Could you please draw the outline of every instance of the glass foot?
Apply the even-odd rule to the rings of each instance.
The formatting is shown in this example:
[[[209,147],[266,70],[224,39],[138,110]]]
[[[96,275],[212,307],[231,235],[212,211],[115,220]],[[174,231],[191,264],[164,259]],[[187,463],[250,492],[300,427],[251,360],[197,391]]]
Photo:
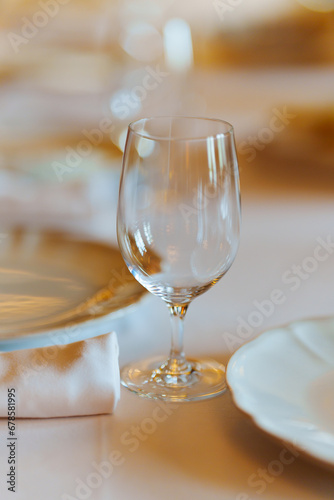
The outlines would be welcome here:
[[[187,369],[175,376],[167,369],[168,363],[165,358],[160,357],[132,363],[134,364],[125,366],[121,371],[121,384],[140,396],[154,399],[158,399],[170,402],[192,401],[210,398],[221,394],[226,390],[225,377],[225,367],[220,363],[211,359],[200,359],[196,360],[190,359],[186,360]]]

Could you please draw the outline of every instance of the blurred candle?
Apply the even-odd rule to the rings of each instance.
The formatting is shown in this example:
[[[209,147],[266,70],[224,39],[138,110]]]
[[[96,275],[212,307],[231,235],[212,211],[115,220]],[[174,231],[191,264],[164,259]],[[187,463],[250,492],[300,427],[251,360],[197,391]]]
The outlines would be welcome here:
[[[193,49],[190,25],[185,21],[179,18],[169,19],[165,26],[163,34],[164,40],[164,50],[166,65],[169,70],[175,72],[185,72],[191,68],[193,64]]]

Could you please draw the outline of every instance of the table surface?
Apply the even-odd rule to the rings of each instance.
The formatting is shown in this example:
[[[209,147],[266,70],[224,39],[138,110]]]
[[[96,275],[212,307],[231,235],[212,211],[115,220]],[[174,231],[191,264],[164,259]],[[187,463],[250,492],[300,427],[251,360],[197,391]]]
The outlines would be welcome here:
[[[266,436],[233,405],[230,391],[208,401],[170,405],[142,399],[122,388],[121,398],[114,415],[63,419],[17,421],[18,453],[17,500],[91,498],[95,500],[120,499],[148,500],[158,498],[165,500],[171,498],[205,500],[293,499],[321,500],[334,498],[334,473],[304,459],[290,455],[291,461],[280,470],[272,465],[285,447]],[[282,274],[311,254],[318,238],[333,234],[333,217],[334,201],[331,195],[313,191],[259,193],[251,187],[244,193],[242,234],[239,253],[230,271],[216,286],[195,301],[186,318],[185,351],[190,355],[209,355],[225,363],[241,342],[235,333],[238,317],[247,318],[254,308],[253,301],[268,298],[275,287],[284,291],[288,299],[276,308],[271,316],[252,332],[251,338],[267,328],[301,318],[334,314],[332,286],[334,265],[334,255],[319,264],[318,269],[293,292],[282,282]],[[157,297],[147,296],[135,309],[112,325],[118,332],[121,365],[132,360],[168,351],[170,338],[168,312],[165,305]],[[1,438],[0,461],[0,484],[1,498],[12,498],[5,485],[6,447]],[[224,332],[235,334],[235,345],[226,345]],[[0,435],[5,436],[6,420],[0,420]],[[280,474],[269,473],[278,469]]]
[[[77,499],[110,500],[151,500],[155,499],[230,500],[321,500],[334,498],[334,472],[292,454],[290,463],[276,470],[275,465],[285,447],[266,436],[234,406],[230,392],[207,401],[173,405],[168,405],[139,398],[122,387],[120,401],[113,415],[77,418],[17,421],[17,485],[16,500],[73,500]],[[334,255],[319,264],[318,268],[293,292],[282,280],[283,274],[312,254],[318,237],[333,236],[334,199],[331,190],[316,188],[295,181],[292,190],[288,180],[280,179],[279,188],[251,175],[252,164],[242,170],[243,216],[242,234],[238,256],[228,274],[209,291],[196,299],[189,309],[185,325],[185,350],[190,356],[207,355],[227,363],[232,353],[243,341],[236,334],[239,316],[245,320],[254,309],[254,301],[267,299],[274,288],[285,292],[287,300],[251,332],[250,339],[268,328],[302,318],[334,314],[333,287]],[[109,326],[117,331],[120,347],[120,364],[160,353],[169,353],[170,328],[167,308],[159,298],[147,296],[134,310]],[[248,130],[247,115],[253,123],[255,110],[263,103],[263,76],[245,79],[221,74],[217,87],[207,109],[214,109],[223,81],[226,89],[241,86],[234,101],[224,100],[218,105],[226,107],[226,116],[240,129]],[[333,81],[333,72],[308,78],[302,70],[297,79],[279,78],[272,72],[266,86],[267,106],[295,102],[299,95],[302,102],[308,102],[313,95],[318,104],[332,96],[329,76]],[[6,486],[7,452],[5,441],[7,421],[0,418],[0,499],[15,498]],[[226,332],[235,335],[235,344],[226,345]],[[282,84],[288,95],[289,99],[282,98]],[[266,125],[268,116],[264,115],[262,126]]]

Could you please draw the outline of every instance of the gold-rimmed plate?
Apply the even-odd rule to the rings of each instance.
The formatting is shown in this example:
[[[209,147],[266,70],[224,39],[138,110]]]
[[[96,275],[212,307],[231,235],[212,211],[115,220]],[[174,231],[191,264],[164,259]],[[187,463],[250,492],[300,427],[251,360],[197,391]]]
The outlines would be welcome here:
[[[98,320],[112,314],[116,315],[139,300],[146,291],[132,276],[128,270],[118,249],[107,244],[83,239],[59,232],[43,231],[32,232],[24,229],[16,229],[0,235],[0,349],[9,344],[19,347],[21,341],[26,345],[28,339],[35,345],[34,338],[67,328],[80,325],[82,331],[81,338],[88,335],[87,325],[91,328],[91,335],[102,333],[98,326],[93,332],[92,323],[101,325]]]

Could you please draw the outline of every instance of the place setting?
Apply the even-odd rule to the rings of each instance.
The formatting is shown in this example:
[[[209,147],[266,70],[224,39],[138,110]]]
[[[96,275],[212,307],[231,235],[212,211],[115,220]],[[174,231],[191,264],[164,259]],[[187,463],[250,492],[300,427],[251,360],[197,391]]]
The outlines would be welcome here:
[[[21,227],[7,232],[1,251],[2,301],[0,343],[2,358],[5,381],[12,374],[13,380],[26,394],[33,393],[29,412],[23,409],[16,416],[53,416],[66,415],[66,409],[54,415],[37,410],[49,393],[43,391],[39,402],[38,384],[46,385],[49,376],[65,386],[70,374],[81,371],[79,353],[97,350],[97,359],[101,358],[101,344],[110,344],[106,330],[116,316],[124,315],[129,307],[139,302],[146,290],[160,297],[168,306],[171,319],[172,341],[170,354],[158,360],[147,360],[121,369],[121,384],[141,396],[172,402],[179,402],[210,398],[225,392],[225,368],[220,362],[209,359],[188,360],[183,351],[183,322],[190,301],[213,286],[230,268],[237,253],[240,225],[240,197],[238,167],[232,126],[223,120],[174,116],[142,119],[129,125],[120,184],[117,218],[117,232],[120,251],[108,245],[53,231],[27,231]],[[113,345],[106,368],[118,370],[117,348]],[[90,374],[94,365],[88,354],[82,360]],[[79,407],[72,406],[73,415],[83,414]],[[35,411],[32,407],[37,396]]]
[[[221,279],[232,265],[239,243],[241,212],[238,165],[232,125],[222,120],[174,116],[142,119],[129,125],[120,184],[117,217],[118,250],[106,244],[90,242],[55,231],[28,232],[21,228],[10,232],[1,248],[1,290],[3,306],[1,312],[1,343],[2,353],[2,380],[13,384],[21,395],[16,417],[50,417],[114,412],[120,396],[119,383],[139,396],[175,403],[207,399],[226,392],[225,366],[211,358],[187,359],[183,349],[183,325],[189,304]],[[288,325],[267,331],[239,348],[232,356],[227,367],[227,383],[237,407],[251,417],[256,426],[275,438],[293,446],[304,455],[330,467],[334,465],[334,441],[332,385],[334,379],[333,360],[334,351],[333,318],[296,321]],[[171,321],[172,342],[169,356],[137,361],[118,370],[118,346],[115,334],[105,332],[106,323],[99,320],[122,314],[145,295],[145,290],[161,298],[167,304]],[[95,386],[96,398],[84,404],[85,392],[80,373],[87,373],[89,391]],[[49,396],[45,388],[52,384],[53,405],[43,409]],[[69,400],[65,389],[69,383],[73,392]],[[1,400],[1,413],[5,415],[5,403]]]
[[[334,115],[333,98],[333,2],[305,0],[230,2],[117,1],[100,0],[93,5],[81,0],[20,0],[4,5],[0,35],[0,371],[0,498],[24,500],[192,499],[197,500],[330,500],[334,490],[334,311],[331,297],[334,253],[333,218]]]

